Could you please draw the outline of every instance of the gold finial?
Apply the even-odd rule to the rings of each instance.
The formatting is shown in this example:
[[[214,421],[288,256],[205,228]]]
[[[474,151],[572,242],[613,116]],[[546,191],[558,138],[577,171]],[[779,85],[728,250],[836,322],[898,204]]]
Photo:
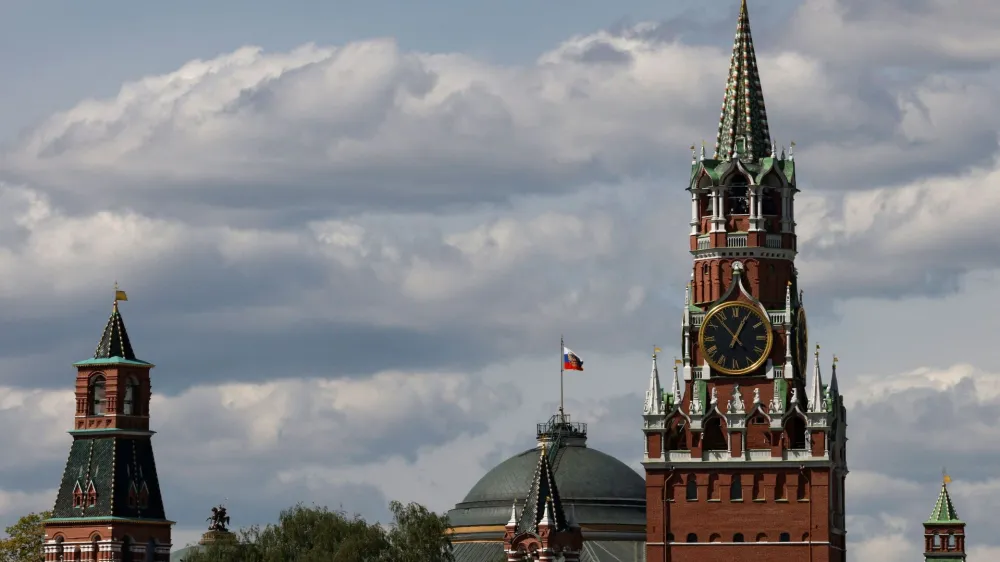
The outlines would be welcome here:
[[[820,346],[817,342],[815,349],[815,357],[818,359],[820,352]]]
[[[948,474],[946,469],[942,468],[942,477],[943,485],[947,485],[947,484],[951,483],[952,479],[951,478]]]
[[[115,294],[114,301],[114,305],[116,308],[119,301],[127,301],[128,299],[125,291],[119,289],[119,285],[115,280],[114,287]]]
[[[836,354],[834,354],[833,357],[833,363],[836,364],[838,362],[838,358]]]
[[[662,351],[661,348],[658,347],[654,345],[653,353],[653,357],[654,359],[656,358],[658,353]]]

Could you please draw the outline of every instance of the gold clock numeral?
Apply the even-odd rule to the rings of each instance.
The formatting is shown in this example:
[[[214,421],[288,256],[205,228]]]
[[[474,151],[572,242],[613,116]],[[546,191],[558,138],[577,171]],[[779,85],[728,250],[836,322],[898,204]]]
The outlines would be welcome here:
[[[763,324],[762,320],[761,322],[757,322],[757,323],[753,325],[753,328],[759,328],[764,325]]]
[[[715,337],[706,335],[704,338],[704,341],[707,342],[713,342],[715,341]]]
[[[711,346],[705,350],[707,354],[711,357],[715,357],[713,356],[718,352],[717,347],[713,345],[714,346]]]
[[[739,307],[735,307],[731,309],[732,311],[731,316],[732,314],[732,318],[737,319],[739,318],[739,313],[740,309]]]
[[[720,356],[720,357],[717,361],[720,367],[726,368],[726,362],[727,358],[723,355],[724,356]]]
[[[756,338],[757,341],[766,341],[767,338],[766,335],[757,335]]]
[[[763,354],[764,350],[762,348],[755,346],[754,348],[754,352],[758,354],[758,355]]]

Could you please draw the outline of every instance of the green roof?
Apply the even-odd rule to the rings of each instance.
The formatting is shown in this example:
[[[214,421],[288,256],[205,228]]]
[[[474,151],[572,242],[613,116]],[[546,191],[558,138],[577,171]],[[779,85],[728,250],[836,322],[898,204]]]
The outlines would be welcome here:
[[[948,492],[946,483],[942,483],[941,490],[932,512],[925,524],[965,524],[959,517]]]
[[[84,438],[75,435],[52,513],[52,522],[74,520],[83,521],[97,519],[105,520],[112,517],[146,521],[166,521],[151,442],[148,436],[115,436]],[[88,501],[81,505],[74,505],[74,491],[85,493],[92,489],[96,494],[96,501],[91,505]],[[130,490],[134,495],[143,494],[147,499],[143,506],[130,500]]]
[[[112,312],[109,318],[96,349],[93,357],[73,364],[78,367],[101,365],[124,365],[152,367],[150,363],[138,359],[134,352],[122,318],[118,308],[118,302],[115,301]]]
[[[726,86],[715,150],[715,158],[728,159],[737,155],[744,161],[752,162],[764,157],[772,156],[772,148],[761,83],[750,28],[748,10],[744,0],[740,11],[731,59],[731,66]]]

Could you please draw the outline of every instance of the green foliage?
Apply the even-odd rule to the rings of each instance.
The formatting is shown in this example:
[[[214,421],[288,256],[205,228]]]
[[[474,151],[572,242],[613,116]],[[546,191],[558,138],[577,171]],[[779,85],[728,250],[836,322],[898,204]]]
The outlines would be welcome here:
[[[265,527],[253,526],[238,532],[233,541],[213,543],[187,557],[183,562],[454,562],[450,540],[446,532],[448,525],[447,518],[433,513],[418,504],[405,505],[393,501],[389,506],[395,520],[388,528],[375,524],[370,524],[357,516],[350,517],[342,512],[331,511],[324,507],[305,507],[300,504],[281,512],[278,522]]]
[[[0,540],[0,562],[41,562],[44,558],[43,552],[44,530],[43,522],[50,517],[51,512],[42,512],[40,513],[31,513],[22,517],[14,524],[5,529],[7,537]]]

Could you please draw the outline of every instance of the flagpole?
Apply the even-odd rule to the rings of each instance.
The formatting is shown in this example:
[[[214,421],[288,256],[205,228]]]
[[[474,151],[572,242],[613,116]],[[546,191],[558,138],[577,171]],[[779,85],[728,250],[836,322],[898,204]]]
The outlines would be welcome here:
[[[564,337],[561,334],[560,343],[560,355],[559,353],[560,361],[559,360],[560,368],[560,405],[559,407],[560,421],[565,424],[564,407],[564,385],[565,355]]]

